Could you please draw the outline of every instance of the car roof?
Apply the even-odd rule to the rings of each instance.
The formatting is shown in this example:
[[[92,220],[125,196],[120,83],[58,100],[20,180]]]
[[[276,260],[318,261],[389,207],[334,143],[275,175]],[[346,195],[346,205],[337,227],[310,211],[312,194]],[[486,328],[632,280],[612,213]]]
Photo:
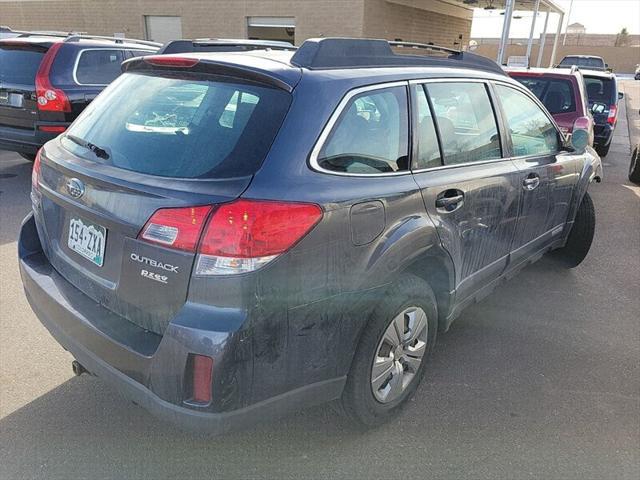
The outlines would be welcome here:
[[[592,55],[565,55],[567,56],[563,57],[563,60],[569,58],[593,58],[603,60],[603,57]]]
[[[195,52],[157,56],[156,58],[167,57],[192,58],[197,59],[204,65],[209,64],[213,69],[218,67],[230,74],[240,70],[251,76],[279,85],[289,91],[293,90],[302,77],[324,81],[344,81],[351,88],[379,83],[417,79],[458,78],[491,79],[503,81],[520,86],[520,84],[506,75],[460,66],[459,68],[439,66],[412,66],[400,68],[396,66],[350,67],[323,69],[312,69],[295,65],[292,61],[294,51],[276,51],[267,49],[244,52]],[[123,71],[136,70],[143,67],[145,57],[138,57],[123,62]]]
[[[141,43],[133,39],[113,39],[94,37],[96,38],[87,38],[80,36],[59,34],[61,35],[33,34],[25,34],[20,36],[4,39],[0,39],[0,43],[8,43],[14,45],[18,44],[33,45],[40,45],[45,47],[49,47],[55,43],[59,43],[64,42],[65,44],[86,47],[112,47],[132,49],[147,50],[151,53],[155,51],[159,47]]]
[[[609,79],[614,79],[617,77],[614,73],[606,71],[581,69],[582,70],[580,70],[584,76],[597,77]]]
[[[510,74],[528,74],[538,76],[543,76],[547,75],[552,76],[561,76],[565,77],[574,76],[581,76],[582,70],[577,69],[549,68],[536,68],[514,67],[508,67],[504,70]]]

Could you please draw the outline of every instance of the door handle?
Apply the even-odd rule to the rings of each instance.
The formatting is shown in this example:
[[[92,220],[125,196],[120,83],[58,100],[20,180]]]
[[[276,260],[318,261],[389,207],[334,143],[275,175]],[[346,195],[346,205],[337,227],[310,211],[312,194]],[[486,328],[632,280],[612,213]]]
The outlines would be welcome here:
[[[439,194],[435,202],[436,207],[438,208],[445,209],[448,213],[458,208],[462,205],[464,198],[464,193],[459,190],[448,190]]]
[[[540,179],[538,175],[536,174],[531,174],[523,180],[523,188],[530,191],[533,190],[538,187],[540,183]]]

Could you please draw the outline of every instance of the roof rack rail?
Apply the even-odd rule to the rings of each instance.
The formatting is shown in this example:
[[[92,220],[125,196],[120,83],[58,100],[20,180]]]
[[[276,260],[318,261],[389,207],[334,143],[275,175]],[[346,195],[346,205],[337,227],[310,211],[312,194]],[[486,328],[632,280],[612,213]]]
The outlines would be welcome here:
[[[23,31],[13,30],[12,33],[19,33],[21,37],[36,36],[44,36],[63,37],[67,37],[71,35],[76,35],[81,32],[73,32],[55,31],[43,30]]]
[[[254,40],[242,39],[209,38],[200,38],[192,40],[184,39],[172,40],[164,44],[158,53],[164,54],[171,53],[181,53],[197,51],[215,51],[212,49],[207,49],[207,47],[226,47],[231,48],[238,47],[238,50],[243,49],[249,50],[254,49],[291,50],[295,50],[298,48],[288,42],[282,41]]]
[[[155,42],[142,40],[128,38],[116,37],[94,35],[80,34],[71,34],[66,38],[65,38],[64,42],[76,42],[83,39],[92,40],[90,39],[99,40],[106,40],[113,41],[116,43],[130,43],[143,45],[155,47],[161,47],[163,44]]]
[[[505,75],[503,69],[496,63],[488,58],[479,55],[430,44],[426,44],[406,42],[397,42],[377,39],[337,38],[317,38],[307,40],[301,45],[291,59],[292,64],[301,67],[311,69],[368,68],[381,67],[451,67],[475,69]],[[446,56],[396,54],[391,47],[422,49],[446,53]]]

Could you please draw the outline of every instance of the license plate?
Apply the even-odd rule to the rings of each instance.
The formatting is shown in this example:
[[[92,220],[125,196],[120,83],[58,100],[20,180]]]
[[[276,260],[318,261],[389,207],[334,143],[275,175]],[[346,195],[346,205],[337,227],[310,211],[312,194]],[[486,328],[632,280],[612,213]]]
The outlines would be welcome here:
[[[69,248],[100,267],[103,265],[106,239],[106,228],[83,220],[79,218],[71,218],[69,222],[68,245]]]

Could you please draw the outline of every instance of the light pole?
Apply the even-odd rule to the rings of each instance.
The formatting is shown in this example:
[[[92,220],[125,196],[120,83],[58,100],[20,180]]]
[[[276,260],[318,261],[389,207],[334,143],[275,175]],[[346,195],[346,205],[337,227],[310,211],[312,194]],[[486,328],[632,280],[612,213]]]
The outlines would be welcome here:
[[[572,11],[573,1],[575,0],[571,0],[567,16],[567,27],[568,27],[570,20],[570,16]],[[565,29],[564,38],[563,36],[563,41],[562,45],[565,46],[566,42],[567,34],[567,29]]]

